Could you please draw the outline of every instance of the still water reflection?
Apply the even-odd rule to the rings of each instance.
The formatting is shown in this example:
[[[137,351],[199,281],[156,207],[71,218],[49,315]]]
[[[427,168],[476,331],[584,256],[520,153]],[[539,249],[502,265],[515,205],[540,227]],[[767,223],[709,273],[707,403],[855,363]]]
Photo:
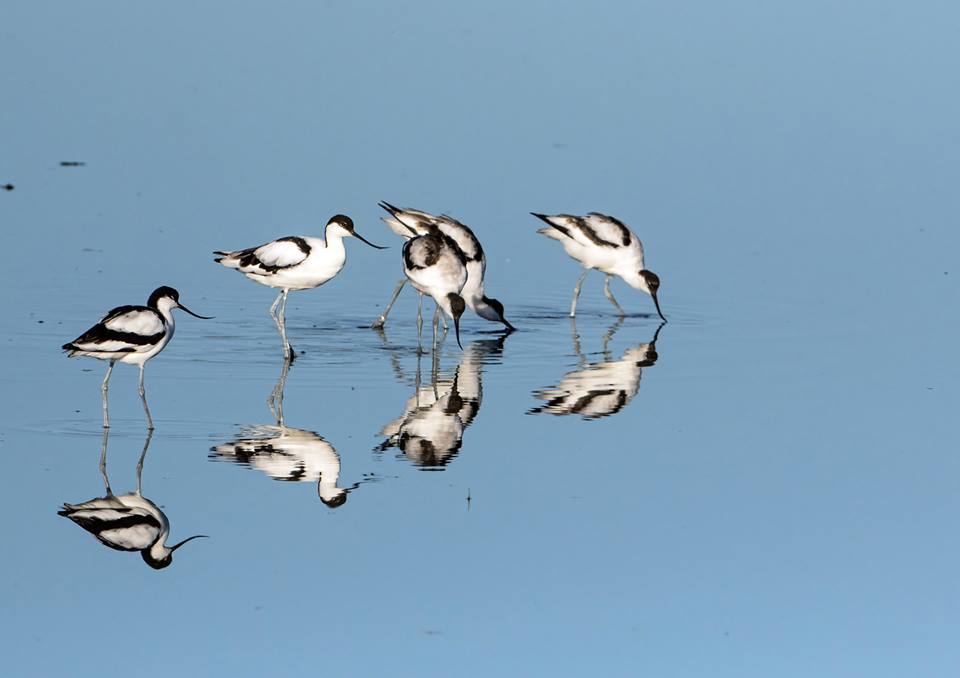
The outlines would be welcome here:
[[[348,487],[342,487],[338,484],[341,471],[340,457],[333,445],[314,431],[286,426],[284,421],[283,404],[287,377],[292,360],[284,359],[280,376],[266,402],[276,420],[275,424],[252,425],[244,427],[244,433],[241,437],[211,448],[210,460],[232,461],[238,464],[259,470],[276,480],[291,482],[316,482],[319,499],[329,508],[337,508],[346,503],[349,492],[357,488],[360,482]]]
[[[574,352],[579,356],[579,369],[567,373],[558,385],[534,391],[534,396],[547,402],[530,410],[528,414],[579,415],[588,421],[619,413],[638,393],[643,369],[653,366],[658,358],[656,344],[659,334],[665,323],[660,324],[649,342],[627,349],[619,359],[614,360],[609,350],[609,342],[625,320],[621,316],[607,331],[602,340],[602,362],[590,363],[581,347],[575,319],[571,317],[571,329]]]
[[[414,392],[405,402],[402,414],[382,427],[378,434],[386,438],[375,450],[382,452],[392,448],[398,448],[408,460],[424,470],[440,470],[456,457],[461,447],[465,429],[473,422],[479,411],[483,396],[482,374],[484,365],[500,359],[508,332],[495,340],[477,340],[466,347],[452,377],[440,378],[437,352],[432,357],[430,383],[422,384],[422,356],[418,353],[414,380]],[[394,361],[394,370],[401,381],[408,381],[398,361]]]
[[[142,495],[142,472],[146,455],[152,438],[152,430],[148,433],[136,467],[136,491],[118,496],[113,493],[106,468],[106,455],[110,429],[104,429],[100,457],[99,468],[107,495],[77,504],[64,503],[58,515],[69,519],[92,534],[105,546],[120,551],[139,551],[145,563],[155,569],[162,569],[171,565],[173,553],[187,542],[208,535],[194,535],[172,546],[167,546],[165,542],[170,532],[170,525],[164,512],[152,501]]]

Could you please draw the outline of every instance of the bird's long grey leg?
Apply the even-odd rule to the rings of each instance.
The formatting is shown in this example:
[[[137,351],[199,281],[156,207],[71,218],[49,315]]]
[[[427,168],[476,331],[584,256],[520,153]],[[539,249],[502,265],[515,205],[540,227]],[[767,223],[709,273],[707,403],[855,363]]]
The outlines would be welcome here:
[[[287,337],[285,324],[286,318],[286,307],[289,290],[285,288],[282,293],[282,300],[279,311],[279,325],[283,343],[284,355],[285,360],[293,361],[296,356]]]
[[[102,383],[102,403],[103,425],[103,429],[109,429],[108,399],[109,381],[111,374],[115,364],[115,360],[111,360]]]
[[[142,495],[142,484],[141,477],[146,455],[152,438],[153,430],[149,430],[141,453],[136,467],[136,495]]]
[[[442,339],[445,338],[448,328],[448,324],[446,316],[441,309],[440,316],[442,321],[444,333]],[[438,310],[440,310],[439,303],[437,306]]]
[[[612,277],[609,273],[605,276],[604,291],[605,295],[618,311],[621,317],[626,315],[624,310],[614,297],[610,288],[610,284]]]
[[[370,327],[374,329],[381,328],[385,325],[388,315],[407,281],[407,279],[403,278],[398,282],[391,298],[383,312],[375,322]]]
[[[289,345],[286,338],[285,327],[285,308],[280,304],[285,304],[285,298],[288,290],[281,290],[277,297],[269,309],[269,314],[274,321],[282,340],[283,345],[284,359],[287,360],[290,355],[288,348]]]
[[[439,305],[436,305],[433,319],[432,323],[433,339],[433,344],[432,349],[435,354],[437,350],[437,340],[439,325],[439,318],[441,311]]]
[[[140,364],[139,387],[139,393],[146,415],[148,423],[148,431],[154,431],[154,425],[145,395],[144,376],[144,364]]]
[[[269,313],[272,319],[276,322],[277,318],[276,311],[283,297],[283,291],[281,290],[277,297],[269,309]]]
[[[418,353],[422,353],[422,340],[421,342],[423,321],[422,313],[423,295],[424,294],[420,293],[418,299],[418,313],[417,318],[418,340]]]
[[[106,467],[106,456],[109,433],[108,427],[104,427],[99,466],[100,471],[104,484],[107,496],[113,496],[112,489],[111,489]]]
[[[580,294],[582,285],[589,272],[589,269],[582,274],[575,285],[573,298],[570,313],[570,317],[575,317],[578,298]]]

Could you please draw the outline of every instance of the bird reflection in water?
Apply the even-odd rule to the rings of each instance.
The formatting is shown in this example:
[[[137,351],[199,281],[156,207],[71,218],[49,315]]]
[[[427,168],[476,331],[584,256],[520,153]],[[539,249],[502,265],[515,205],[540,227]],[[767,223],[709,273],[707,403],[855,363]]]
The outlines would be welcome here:
[[[547,402],[530,410],[528,414],[578,415],[587,420],[597,419],[615,414],[631,401],[638,391],[643,370],[654,365],[658,357],[656,345],[659,334],[665,323],[661,323],[648,343],[642,343],[626,350],[618,360],[614,360],[608,348],[609,342],[625,320],[621,318],[607,330],[603,340],[603,362],[590,363],[581,349],[575,319],[571,319],[571,326],[574,350],[580,359],[579,369],[566,374],[557,386],[545,388],[534,392],[534,396]]]
[[[345,504],[349,493],[361,484],[356,483],[348,487],[338,486],[341,467],[340,457],[334,447],[321,436],[312,431],[285,426],[283,403],[286,381],[291,361],[285,360],[278,380],[267,400],[270,409],[276,420],[276,424],[250,426],[245,428],[243,437],[211,448],[210,459],[234,462],[263,472],[275,480],[291,482],[316,482],[319,499],[329,508],[337,508]],[[373,475],[364,480],[376,480]]]
[[[145,563],[157,570],[168,567],[172,562],[173,553],[189,541],[208,536],[204,535],[192,536],[172,546],[165,545],[170,529],[166,515],[156,504],[143,496],[141,478],[144,462],[152,437],[152,430],[148,434],[136,467],[136,491],[118,496],[112,492],[106,466],[106,458],[109,430],[104,429],[99,468],[105,486],[106,496],[77,504],[64,503],[58,515],[69,519],[92,534],[105,546],[120,551],[139,551]]]
[[[386,438],[375,450],[382,452],[394,447],[400,450],[408,460],[425,470],[441,470],[459,453],[464,432],[478,414],[482,400],[482,373],[484,365],[499,360],[508,332],[501,335],[498,339],[474,341],[466,347],[452,378],[440,378],[437,354],[432,357],[431,379],[429,384],[423,384],[421,374],[421,354],[417,354],[414,392],[405,403],[403,413],[383,427],[378,434]],[[401,381],[407,381],[398,361],[394,361],[394,369]],[[381,328],[381,337],[386,344],[386,337]]]

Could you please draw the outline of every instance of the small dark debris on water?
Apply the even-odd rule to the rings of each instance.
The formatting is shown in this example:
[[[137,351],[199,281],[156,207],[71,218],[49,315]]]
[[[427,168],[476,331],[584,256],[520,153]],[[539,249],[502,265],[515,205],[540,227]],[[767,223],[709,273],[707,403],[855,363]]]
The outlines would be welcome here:
[[[12,191],[16,188],[13,184],[9,183],[2,185],[2,189],[8,191]]]
[[[82,161],[61,161],[59,166],[66,167],[79,167],[86,166],[86,162]]]

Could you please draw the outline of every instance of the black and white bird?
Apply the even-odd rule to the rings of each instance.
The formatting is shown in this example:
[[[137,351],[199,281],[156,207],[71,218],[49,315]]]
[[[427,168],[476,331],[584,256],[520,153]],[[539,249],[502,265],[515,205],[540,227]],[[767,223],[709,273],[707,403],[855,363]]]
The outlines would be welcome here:
[[[575,323],[573,327],[574,349],[581,359],[580,369],[567,373],[558,385],[535,391],[534,396],[546,402],[540,406],[531,409],[528,414],[546,413],[559,416],[568,415],[577,415],[589,421],[612,415],[622,410],[637,395],[643,370],[654,365],[658,358],[656,342],[664,323],[661,323],[650,341],[625,350],[620,359],[614,360],[607,348],[607,344],[621,322],[622,318],[608,330],[603,342],[603,361],[590,363],[580,349]]]
[[[332,217],[326,225],[324,238],[301,236],[283,237],[260,246],[234,251],[215,251],[219,257],[213,260],[228,268],[237,270],[255,282],[281,290],[269,311],[280,332],[285,359],[293,360],[295,355],[286,335],[285,316],[287,297],[290,291],[313,289],[331,280],[343,269],[346,259],[346,252],[343,242],[344,238],[354,236],[375,249],[386,249],[368,241],[358,234],[350,217],[339,214]]]
[[[610,216],[592,212],[585,216],[532,214],[546,223],[549,227],[539,229],[538,233],[559,241],[569,256],[578,261],[587,269],[576,283],[569,316],[574,317],[582,284],[590,269],[596,269],[606,274],[604,293],[620,314],[624,316],[624,311],[614,297],[610,289],[611,277],[617,276],[623,279],[626,283],[651,295],[661,319],[666,320],[660,309],[657,294],[660,284],[659,276],[645,268],[643,247],[638,237],[622,221]]]
[[[515,329],[505,317],[503,304],[496,299],[487,297],[484,290],[484,279],[486,268],[486,259],[482,246],[472,230],[464,224],[453,218],[446,215],[435,215],[411,208],[399,208],[382,200],[379,205],[391,215],[382,219],[396,234],[406,239],[425,234],[435,228],[449,237],[463,253],[467,275],[467,280],[461,292],[467,306],[484,319],[501,323],[509,330]],[[375,328],[383,327],[390,311],[406,282],[406,278],[402,278],[398,283],[393,294],[382,315],[371,326]]]
[[[94,536],[107,547],[121,551],[139,551],[144,562],[154,569],[162,569],[172,564],[172,556],[175,551],[191,540],[208,536],[194,535],[171,546],[165,545],[170,531],[169,520],[156,504],[142,495],[141,477],[144,461],[152,434],[148,435],[137,465],[137,491],[118,496],[113,493],[106,470],[106,452],[108,432],[105,428],[100,459],[100,469],[106,492],[106,496],[75,504],[64,503],[58,515],[68,518]]]
[[[421,303],[418,309],[418,346],[422,332],[422,295],[426,294],[435,300],[437,307],[433,321],[433,338],[435,351],[440,310],[454,320],[458,345],[460,345],[459,327],[460,319],[466,307],[464,299],[460,294],[467,279],[466,259],[463,252],[450,237],[437,229],[432,229],[426,233],[412,238],[405,242],[402,250],[404,274],[421,296]]]
[[[175,323],[172,310],[178,308],[198,318],[211,319],[192,312],[180,303],[178,291],[168,286],[156,288],[149,298],[146,306],[130,305],[117,307],[110,311],[95,325],[74,340],[62,346],[70,357],[85,356],[109,361],[102,388],[103,426],[109,428],[108,401],[109,381],[114,365],[118,362],[138,365],[140,370],[139,381],[139,391],[150,431],[154,428],[152,417],[145,397],[144,374],[145,363],[164,349],[174,335]]]

